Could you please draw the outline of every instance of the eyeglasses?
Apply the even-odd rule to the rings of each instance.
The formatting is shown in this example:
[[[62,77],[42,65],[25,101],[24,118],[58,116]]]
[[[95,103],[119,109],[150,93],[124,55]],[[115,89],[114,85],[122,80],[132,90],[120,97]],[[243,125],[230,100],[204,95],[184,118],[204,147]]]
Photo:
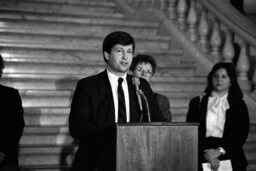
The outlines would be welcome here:
[[[141,73],[148,74],[149,75],[153,75],[153,71],[149,69],[147,70],[142,69],[144,68],[138,67],[136,68],[136,72]]]

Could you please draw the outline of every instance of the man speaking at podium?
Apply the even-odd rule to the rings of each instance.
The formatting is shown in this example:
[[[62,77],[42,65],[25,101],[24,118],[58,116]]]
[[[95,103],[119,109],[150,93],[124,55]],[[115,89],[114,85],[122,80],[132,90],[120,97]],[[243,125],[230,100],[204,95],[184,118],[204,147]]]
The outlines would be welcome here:
[[[103,57],[107,65],[104,71],[96,75],[79,80],[73,97],[69,119],[69,129],[72,137],[79,140],[79,146],[74,159],[71,170],[74,171],[115,171],[116,139],[116,134],[115,123],[121,123],[147,121],[166,121],[166,119],[162,116],[151,88],[145,79],[136,78],[135,82],[133,77],[127,73],[130,67],[133,58],[135,47],[135,42],[132,36],[125,32],[121,31],[114,31],[105,37],[103,44]],[[144,98],[140,98],[142,94]]]

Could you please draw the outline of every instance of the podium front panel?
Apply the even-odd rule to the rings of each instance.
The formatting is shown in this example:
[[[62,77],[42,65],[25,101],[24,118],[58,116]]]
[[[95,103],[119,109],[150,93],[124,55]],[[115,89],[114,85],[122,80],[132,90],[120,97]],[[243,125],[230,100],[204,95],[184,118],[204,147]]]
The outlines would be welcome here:
[[[117,125],[117,144],[116,167],[117,171],[197,171],[198,167],[198,124],[178,123],[151,123],[143,124],[139,124],[129,124]]]

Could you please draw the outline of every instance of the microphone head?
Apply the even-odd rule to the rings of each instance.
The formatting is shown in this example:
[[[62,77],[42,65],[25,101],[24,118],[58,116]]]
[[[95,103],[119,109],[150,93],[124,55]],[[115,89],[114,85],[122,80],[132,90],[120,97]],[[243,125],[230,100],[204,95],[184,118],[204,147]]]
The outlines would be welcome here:
[[[138,86],[139,86],[140,82],[140,80],[138,76],[134,76],[133,75],[132,80],[133,85]]]

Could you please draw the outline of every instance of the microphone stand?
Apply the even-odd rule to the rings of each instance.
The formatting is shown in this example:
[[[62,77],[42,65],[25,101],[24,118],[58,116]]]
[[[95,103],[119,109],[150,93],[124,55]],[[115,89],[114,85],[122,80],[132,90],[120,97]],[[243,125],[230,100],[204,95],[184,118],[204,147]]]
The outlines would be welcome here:
[[[142,96],[146,103],[147,113],[148,118],[148,122],[151,122],[151,117],[149,107],[147,98],[143,92],[144,91],[140,90],[138,91],[141,96]]]
[[[139,106],[140,114],[140,122],[142,122],[144,114],[143,113],[143,109],[142,104],[140,91],[139,86],[140,82],[139,77],[135,76],[133,76],[132,81],[132,82],[136,89],[136,93]]]
[[[137,89],[136,93],[139,105],[140,113],[140,122],[142,122],[143,116],[143,110],[142,105],[140,92],[139,91],[141,90]]]

